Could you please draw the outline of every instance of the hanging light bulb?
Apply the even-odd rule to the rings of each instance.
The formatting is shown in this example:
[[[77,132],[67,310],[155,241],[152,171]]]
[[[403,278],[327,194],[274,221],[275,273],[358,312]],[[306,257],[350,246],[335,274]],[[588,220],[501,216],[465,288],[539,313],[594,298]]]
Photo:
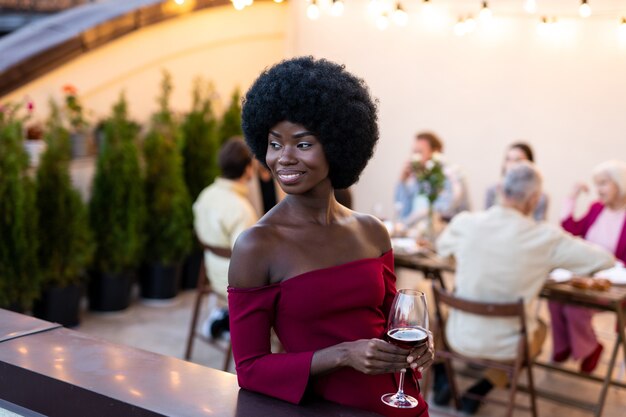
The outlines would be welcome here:
[[[466,33],[470,33],[474,31],[476,28],[476,22],[474,18],[470,15],[469,15],[464,24]]]
[[[465,23],[464,18],[460,17],[454,27],[454,31],[455,35],[460,36],[458,37],[464,36],[467,32]]]
[[[399,25],[400,26],[406,26],[408,22],[408,15],[401,5],[400,2],[396,2],[396,7],[393,13],[392,18],[395,24]]]
[[[311,20],[316,20],[320,17],[321,13],[319,8],[316,2],[316,0],[312,0],[311,4],[307,7],[307,17]]]
[[[330,10],[331,15],[337,17],[342,15],[345,7],[343,1],[341,0],[333,0],[333,3],[331,7],[331,12]]]
[[[240,10],[239,11],[244,9],[246,5],[245,2],[245,0],[232,0],[233,5],[236,10]]]
[[[423,0],[422,3],[421,10],[422,8],[422,13],[427,14],[431,13],[432,11],[432,5],[430,0]]]
[[[380,31],[387,29],[389,25],[389,19],[386,13],[384,13],[379,15],[376,19],[376,25]]]
[[[180,5],[184,4],[184,1],[186,0],[174,0],[176,4]]]
[[[282,0],[272,0],[276,3],[281,3],[284,1]]]
[[[590,16],[591,14],[591,8],[588,3],[587,0],[582,0],[579,9],[579,13],[581,17],[586,18]]]
[[[619,26],[619,35],[620,39],[624,42],[626,42],[626,17],[623,17]]]
[[[487,1],[483,1],[481,9],[479,14],[479,18],[483,21],[487,21],[491,19],[492,17],[492,12],[488,5]]]
[[[537,7],[536,0],[525,0],[524,5],[524,10],[528,13],[532,14],[536,12],[537,11]]]
[[[542,16],[539,23],[537,27],[537,31],[540,35],[544,36],[543,35],[547,34],[549,25],[549,21],[547,16]]]

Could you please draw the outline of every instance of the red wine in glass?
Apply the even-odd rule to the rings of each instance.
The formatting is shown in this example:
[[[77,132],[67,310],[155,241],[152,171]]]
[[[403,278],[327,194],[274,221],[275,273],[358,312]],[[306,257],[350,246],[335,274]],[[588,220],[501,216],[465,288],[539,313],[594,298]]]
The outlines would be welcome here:
[[[428,333],[426,329],[419,327],[407,327],[403,328],[395,328],[388,331],[387,336],[388,341],[393,344],[404,349],[413,349],[428,342]]]

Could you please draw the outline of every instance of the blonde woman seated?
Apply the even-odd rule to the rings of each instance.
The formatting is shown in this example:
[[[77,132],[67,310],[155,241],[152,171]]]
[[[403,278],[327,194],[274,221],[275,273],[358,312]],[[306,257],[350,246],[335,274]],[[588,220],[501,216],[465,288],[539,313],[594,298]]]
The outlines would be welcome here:
[[[582,183],[576,184],[570,198],[566,201],[562,223],[563,228],[574,235],[579,236],[604,248],[614,254],[621,262],[626,262],[626,162],[613,160],[602,163],[593,170],[593,180],[598,196],[598,201],[592,203],[585,215],[579,219],[574,218],[576,201],[581,194],[589,191],[587,186]],[[599,343],[592,326],[593,310],[550,301],[549,306],[551,318],[554,353],[552,358],[556,362],[563,362],[571,356],[575,359],[581,359],[580,370],[584,373],[591,373],[596,367],[604,347]]]

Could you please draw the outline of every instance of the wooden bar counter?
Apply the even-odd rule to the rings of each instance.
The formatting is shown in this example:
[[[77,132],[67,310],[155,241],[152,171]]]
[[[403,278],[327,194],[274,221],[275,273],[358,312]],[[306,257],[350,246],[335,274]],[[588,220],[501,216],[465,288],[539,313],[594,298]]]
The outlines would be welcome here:
[[[0,400],[51,417],[171,416],[190,417],[205,416],[246,417],[302,417],[326,416],[331,417],[373,417],[378,415],[326,402],[316,402],[298,406],[240,389],[235,375],[177,359],[125,346],[117,345],[43,321],[0,309]]]

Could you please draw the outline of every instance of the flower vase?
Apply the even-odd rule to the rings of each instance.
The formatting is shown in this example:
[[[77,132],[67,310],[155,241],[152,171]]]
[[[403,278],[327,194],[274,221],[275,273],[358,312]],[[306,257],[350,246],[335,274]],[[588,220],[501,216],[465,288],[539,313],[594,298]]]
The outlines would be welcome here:
[[[423,239],[430,243],[430,244],[434,244],[436,239],[435,224],[435,214],[431,203],[430,205],[429,203],[427,215],[425,221],[426,222],[424,232]]]
[[[70,140],[71,142],[71,155],[73,159],[86,158],[84,157],[90,156],[90,137],[88,132],[82,131],[71,132]]]

